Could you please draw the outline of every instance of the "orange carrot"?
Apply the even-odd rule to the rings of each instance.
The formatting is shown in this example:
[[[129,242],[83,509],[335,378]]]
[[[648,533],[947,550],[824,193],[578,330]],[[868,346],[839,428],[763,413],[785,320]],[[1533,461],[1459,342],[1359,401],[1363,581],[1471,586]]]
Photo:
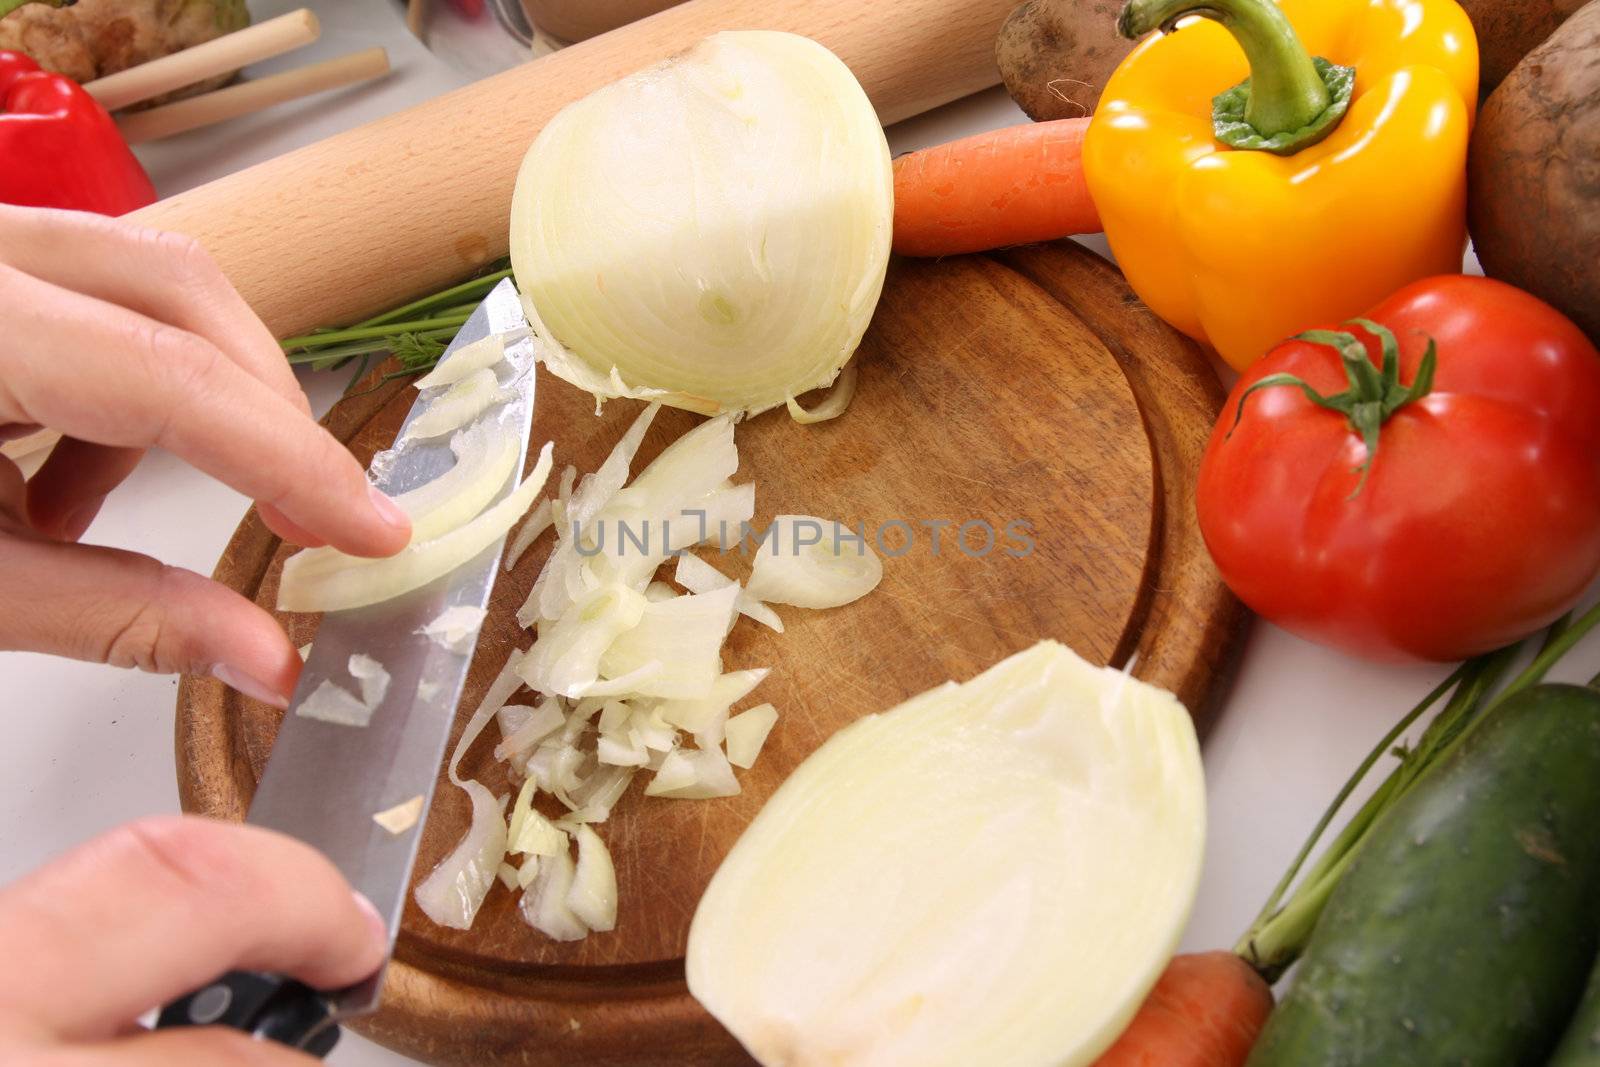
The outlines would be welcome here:
[[[1089,119],[1072,118],[1002,128],[912,153],[894,160],[894,251],[905,255],[930,256],[963,253],[1101,231],[1101,223],[1088,191],[1082,168],[1082,143]]]
[[[1093,1067],[1240,1067],[1245,1061],[1274,1003],[1270,988],[1251,966],[1232,951],[1210,952],[1175,956],[1118,1042],[1098,1059]]]

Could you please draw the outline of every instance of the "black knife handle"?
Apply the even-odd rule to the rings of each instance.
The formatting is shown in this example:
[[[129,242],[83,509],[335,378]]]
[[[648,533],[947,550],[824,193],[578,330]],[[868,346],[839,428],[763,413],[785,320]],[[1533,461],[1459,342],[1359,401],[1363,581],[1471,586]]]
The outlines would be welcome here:
[[[259,1038],[272,1040],[322,1058],[336,1046],[341,1030],[332,1020],[328,1002],[321,993],[296,980],[280,975],[236,970],[164,1007],[157,1017],[156,1028],[213,1025],[229,1026]]]

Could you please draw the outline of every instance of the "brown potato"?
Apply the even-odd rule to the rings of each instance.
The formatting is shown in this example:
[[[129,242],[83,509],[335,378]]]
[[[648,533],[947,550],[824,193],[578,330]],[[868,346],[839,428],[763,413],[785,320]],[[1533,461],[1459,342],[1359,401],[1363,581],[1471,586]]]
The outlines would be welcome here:
[[[29,55],[45,69],[55,71],[80,82],[90,81],[204,42],[249,25],[250,17],[243,0],[79,0],[70,7],[57,9],[37,4],[27,4],[0,20],[0,49],[16,49]],[[220,86],[232,78],[230,73],[139,105],[148,106]]]
[[[1023,111],[1036,120],[1078,117],[1092,112],[1110,75],[1135,44],[1117,34],[1116,24],[1121,5],[1117,0],[1028,0],[1012,12],[998,34],[995,57],[1008,92]]]
[[[1600,342],[1600,0],[1592,0],[1524,58],[1485,103],[1473,133],[1469,155],[1469,226],[1480,262],[1489,275],[1526,289],[1558,308]]]
[[[1458,0],[1472,21],[1477,36],[1480,55],[1480,94],[1486,96],[1506,77],[1521,59],[1542,42],[1583,4],[1585,0]]]

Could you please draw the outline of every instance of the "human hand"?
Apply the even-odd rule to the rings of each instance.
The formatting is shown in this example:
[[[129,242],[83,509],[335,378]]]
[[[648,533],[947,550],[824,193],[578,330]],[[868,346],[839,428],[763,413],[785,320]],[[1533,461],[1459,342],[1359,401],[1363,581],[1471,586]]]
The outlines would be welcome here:
[[[131,823],[89,842],[0,891],[0,941],[8,964],[0,969],[0,1062],[43,1067],[167,1067],[174,1064],[204,1064],[210,1067],[286,1067],[317,1062],[299,1051],[222,1027],[179,1028],[148,1032],[135,1023],[140,1015],[237,969],[286,973],[317,989],[338,989],[365,979],[381,964],[388,940],[381,918],[324,857],[307,845],[271,831],[192,817],[159,817]]]
[[[15,464],[0,456],[0,648],[46,652],[160,672],[210,673],[252,697],[284,706],[298,677],[302,661],[272,615],[217,583],[135,553],[76,544],[108,494],[129,474],[147,448],[160,446],[256,500],[266,524],[286,540],[372,556],[393,554],[409,541],[410,522],[394,503],[373,488],[348,450],[312,420],[306,400],[275,341],[197,242],[97,215],[0,206],[0,441],[45,426],[65,435],[38,473],[25,482]]]

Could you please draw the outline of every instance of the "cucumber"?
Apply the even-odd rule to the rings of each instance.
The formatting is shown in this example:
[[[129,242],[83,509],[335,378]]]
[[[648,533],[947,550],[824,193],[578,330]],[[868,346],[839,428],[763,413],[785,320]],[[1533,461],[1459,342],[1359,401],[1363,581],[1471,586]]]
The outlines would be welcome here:
[[[1600,1067],[1600,960],[1597,960],[1582,999],[1568,1024],[1564,1036],[1546,1067]]]
[[[1600,933],[1600,836],[1592,822],[1600,806],[1600,693],[1572,685],[1540,685],[1513,696],[1471,731],[1378,820],[1331,895],[1306,947],[1298,972],[1247,1061],[1248,1067],[1531,1067],[1550,1055],[1582,991]]]

